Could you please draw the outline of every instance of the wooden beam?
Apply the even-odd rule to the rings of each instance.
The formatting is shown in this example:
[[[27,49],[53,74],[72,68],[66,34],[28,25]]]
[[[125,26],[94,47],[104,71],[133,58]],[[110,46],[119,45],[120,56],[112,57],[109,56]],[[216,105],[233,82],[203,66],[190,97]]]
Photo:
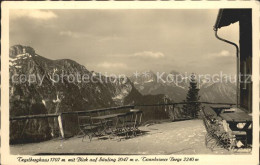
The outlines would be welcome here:
[[[58,114],[40,114],[38,115],[32,115],[22,116],[18,116],[10,117],[9,121],[10,119],[10,121],[17,120],[33,119],[44,118],[54,117],[58,117],[60,115]]]
[[[63,139],[65,138],[65,136],[63,126],[62,118],[62,114],[61,113],[58,117],[58,123],[60,132]]]
[[[17,116],[10,117],[10,121],[14,120],[18,120],[33,119],[42,118],[57,117],[61,114],[78,114],[93,113],[102,112],[106,111],[122,109],[131,108],[133,109],[134,107],[134,105],[131,105],[127,106],[113,107],[109,108],[95,109],[91,110],[79,111],[63,112],[59,114],[43,114],[33,115]]]
[[[179,105],[193,103],[209,104],[214,105],[228,105],[232,106],[233,105],[237,105],[234,103],[220,103],[206,102],[179,102],[177,103],[169,103],[163,104],[165,103],[154,104],[140,105],[136,105],[134,106],[139,107],[153,106],[157,106],[172,105]]]
[[[62,112],[62,114],[79,114],[92,113],[103,112],[112,110],[125,109],[129,108],[133,109],[134,107],[134,105],[131,105],[127,106],[113,107],[107,108],[95,109],[91,110],[77,111],[66,112]]]

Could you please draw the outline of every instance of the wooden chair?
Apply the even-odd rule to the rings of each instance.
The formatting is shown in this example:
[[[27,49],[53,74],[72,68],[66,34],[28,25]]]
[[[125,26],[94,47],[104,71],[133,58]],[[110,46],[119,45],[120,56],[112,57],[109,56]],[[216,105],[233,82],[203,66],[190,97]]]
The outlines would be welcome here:
[[[130,112],[134,112],[134,120],[132,131],[133,129],[133,136],[137,136],[137,134],[141,132],[139,129],[140,124],[141,126],[143,112],[140,110],[136,109],[132,109],[131,111],[130,109]]]
[[[120,137],[124,137],[125,139],[129,137],[129,134],[131,131],[133,116],[133,112],[128,112],[117,116],[116,125],[115,123],[114,128],[111,134],[111,136],[113,136],[117,137],[120,142],[122,138]]]
[[[136,122],[135,123],[135,118],[134,114],[136,113],[130,111],[129,113],[128,111],[124,117],[124,131],[126,132],[124,132],[126,136],[126,138],[129,138],[131,134],[134,135],[134,130]]]
[[[100,134],[100,132],[99,132],[102,126],[102,124],[100,123],[93,123],[92,118],[91,120],[91,116],[83,115],[78,114],[78,124],[80,132],[79,133],[83,134],[82,140],[83,142],[86,137],[87,136],[88,136],[90,141],[91,141],[94,136],[99,136]]]

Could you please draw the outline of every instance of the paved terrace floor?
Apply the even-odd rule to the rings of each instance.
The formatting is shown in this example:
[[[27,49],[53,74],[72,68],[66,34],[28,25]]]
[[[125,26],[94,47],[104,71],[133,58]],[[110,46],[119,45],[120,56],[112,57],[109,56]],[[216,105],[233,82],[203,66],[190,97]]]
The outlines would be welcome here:
[[[65,140],[60,140],[56,139],[48,141],[38,143],[26,144],[12,145],[10,149],[12,154],[31,155],[42,153],[71,153],[94,154],[163,154],[167,155],[170,154],[233,154],[225,149],[218,148],[214,151],[212,151],[205,146],[204,141],[206,133],[202,120],[188,120],[190,121],[168,122],[140,127],[141,131],[148,131],[145,134],[132,138],[120,141],[107,139],[105,140],[95,138],[90,142],[87,140],[82,143],[82,138],[75,137]]]

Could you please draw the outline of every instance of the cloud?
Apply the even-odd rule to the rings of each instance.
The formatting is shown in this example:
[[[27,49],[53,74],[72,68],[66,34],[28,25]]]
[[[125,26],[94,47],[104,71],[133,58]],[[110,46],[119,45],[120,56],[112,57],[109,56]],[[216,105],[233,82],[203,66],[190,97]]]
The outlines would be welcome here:
[[[104,62],[102,63],[101,63],[97,65],[98,67],[107,68],[127,68],[127,65],[123,63],[116,63]]]
[[[69,31],[61,31],[60,30],[59,35],[63,36],[67,36],[75,38],[79,38],[81,36],[79,34]]]
[[[225,57],[232,56],[229,51],[225,50],[222,50],[219,54],[220,56]]]
[[[215,59],[216,58],[231,57],[235,57],[235,55],[230,53],[228,50],[221,50],[223,51],[213,53],[209,53],[207,56],[210,58],[214,57],[213,58]]]
[[[33,10],[27,9],[29,10],[11,10],[10,14],[10,18],[15,19],[25,17],[33,19],[43,20],[47,20],[59,17],[53,12],[48,10]]]
[[[59,35],[64,36],[75,38],[89,38],[93,40],[94,39],[96,39],[94,38],[96,37],[91,34],[82,33],[78,32],[74,32],[69,30],[65,31],[61,31],[60,30]]]
[[[163,53],[159,52],[144,51],[142,52],[138,52],[133,54],[132,56],[137,57],[151,58],[155,58],[156,59],[165,57],[165,55]]]

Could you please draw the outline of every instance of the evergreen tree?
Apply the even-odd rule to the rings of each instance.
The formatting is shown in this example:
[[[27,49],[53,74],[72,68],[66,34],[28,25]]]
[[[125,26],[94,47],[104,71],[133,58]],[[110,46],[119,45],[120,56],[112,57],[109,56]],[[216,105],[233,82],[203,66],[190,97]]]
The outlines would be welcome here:
[[[199,103],[195,103],[193,102],[198,102],[200,98],[199,93],[199,89],[197,88],[197,84],[194,73],[192,74],[190,78],[190,84],[189,89],[187,94],[186,99],[187,104],[183,106],[184,113],[189,116],[193,118],[197,118],[199,114],[201,104]]]

